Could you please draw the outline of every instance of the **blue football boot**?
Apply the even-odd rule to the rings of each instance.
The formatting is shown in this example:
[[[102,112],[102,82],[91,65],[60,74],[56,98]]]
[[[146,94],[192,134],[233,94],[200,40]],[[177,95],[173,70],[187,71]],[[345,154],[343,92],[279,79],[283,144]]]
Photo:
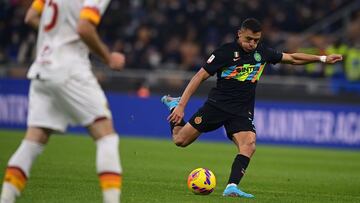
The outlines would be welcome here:
[[[237,187],[235,184],[229,184],[225,189],[223,193],[223,196],[238,197],[250,198],[254,198],[254,195],[247,193],[246,193],[242,191],[238,188]]]
[[[179,102],[181,97],[172,97],[168,95],[166,95],[161,98],[161,102],[167,106],[170,111],[177,106]]]

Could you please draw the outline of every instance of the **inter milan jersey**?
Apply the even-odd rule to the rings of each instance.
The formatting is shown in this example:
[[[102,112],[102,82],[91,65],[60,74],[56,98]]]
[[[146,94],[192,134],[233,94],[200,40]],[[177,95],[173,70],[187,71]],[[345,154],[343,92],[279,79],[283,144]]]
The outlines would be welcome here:
[[[254,51],[248,53],[243,50],[239,44],[236,42],[224,44],[214,51],[207,61],[207,63],[202,67],[211,75],[217,74],[217,85],[210,92],[208,98],[207,103],[219,108],[226,112],[233,114],[242,116],[253,117],[255,98],[255,91],[257,83],[267,63],[271,63],[274,64],[280,62],[282,58],[282,53],[260,44],[257,47]]]

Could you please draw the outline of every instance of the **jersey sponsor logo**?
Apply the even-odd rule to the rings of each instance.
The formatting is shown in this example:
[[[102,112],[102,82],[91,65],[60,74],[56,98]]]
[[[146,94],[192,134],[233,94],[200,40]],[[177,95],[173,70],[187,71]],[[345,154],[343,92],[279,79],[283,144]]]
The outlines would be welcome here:
[[[235,79],[239,81],[244,81],[249,80],[252,82],[256,82],[260,77],[262,73],[263,69],[266,64],[267,63],[261,64],[262,63],[258,63],[254,65],[250,64],[244,64],[241,66],[236,66],[236,65],[224,68],[223,69],[221,76],[222,78],[229,79]]]
[[[260,54],[257,52],[255,52],[254,55],[254,59],[258,62],[260,62],[262,58]]]
[[[234,62],[239,60],[241,58],[239,57],[237,58],[233,58],[233,60]]]
[[[197,116],[197,118],[196,116],[194,120],[195,124],[200,125],[198,124],[202,123],[202,116]]]
[[[208,59],[207,62],[209,64],[215,59],[215,55],[212,54]]]

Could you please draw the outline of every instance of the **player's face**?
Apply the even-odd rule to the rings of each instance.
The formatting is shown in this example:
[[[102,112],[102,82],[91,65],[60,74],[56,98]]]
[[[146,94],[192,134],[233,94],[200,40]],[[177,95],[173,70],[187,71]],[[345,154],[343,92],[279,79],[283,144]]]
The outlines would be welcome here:
[[[261,32],[254,32],[248,29],[240,29],[238,33],[239,42],[244,51],[249,52],[251,52],[256,49],[261,37]]]

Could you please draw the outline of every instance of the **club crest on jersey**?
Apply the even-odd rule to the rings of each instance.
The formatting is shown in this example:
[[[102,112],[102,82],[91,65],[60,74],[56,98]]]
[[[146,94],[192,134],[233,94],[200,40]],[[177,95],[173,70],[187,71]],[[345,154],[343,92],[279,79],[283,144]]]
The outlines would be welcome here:
[[[197,118],[196,116],[194,120],[195,124],[199,125],[197,124],[200,124],[202,121],[202,116],[197,116]]]
[[[207,62],[209,64],[215,59],[215,55],[212,54],[208,59]]]
[[[254,59],[258,62],[260,62],[262,58],[260,54],[257,52],[255,52],[254,55]]]

